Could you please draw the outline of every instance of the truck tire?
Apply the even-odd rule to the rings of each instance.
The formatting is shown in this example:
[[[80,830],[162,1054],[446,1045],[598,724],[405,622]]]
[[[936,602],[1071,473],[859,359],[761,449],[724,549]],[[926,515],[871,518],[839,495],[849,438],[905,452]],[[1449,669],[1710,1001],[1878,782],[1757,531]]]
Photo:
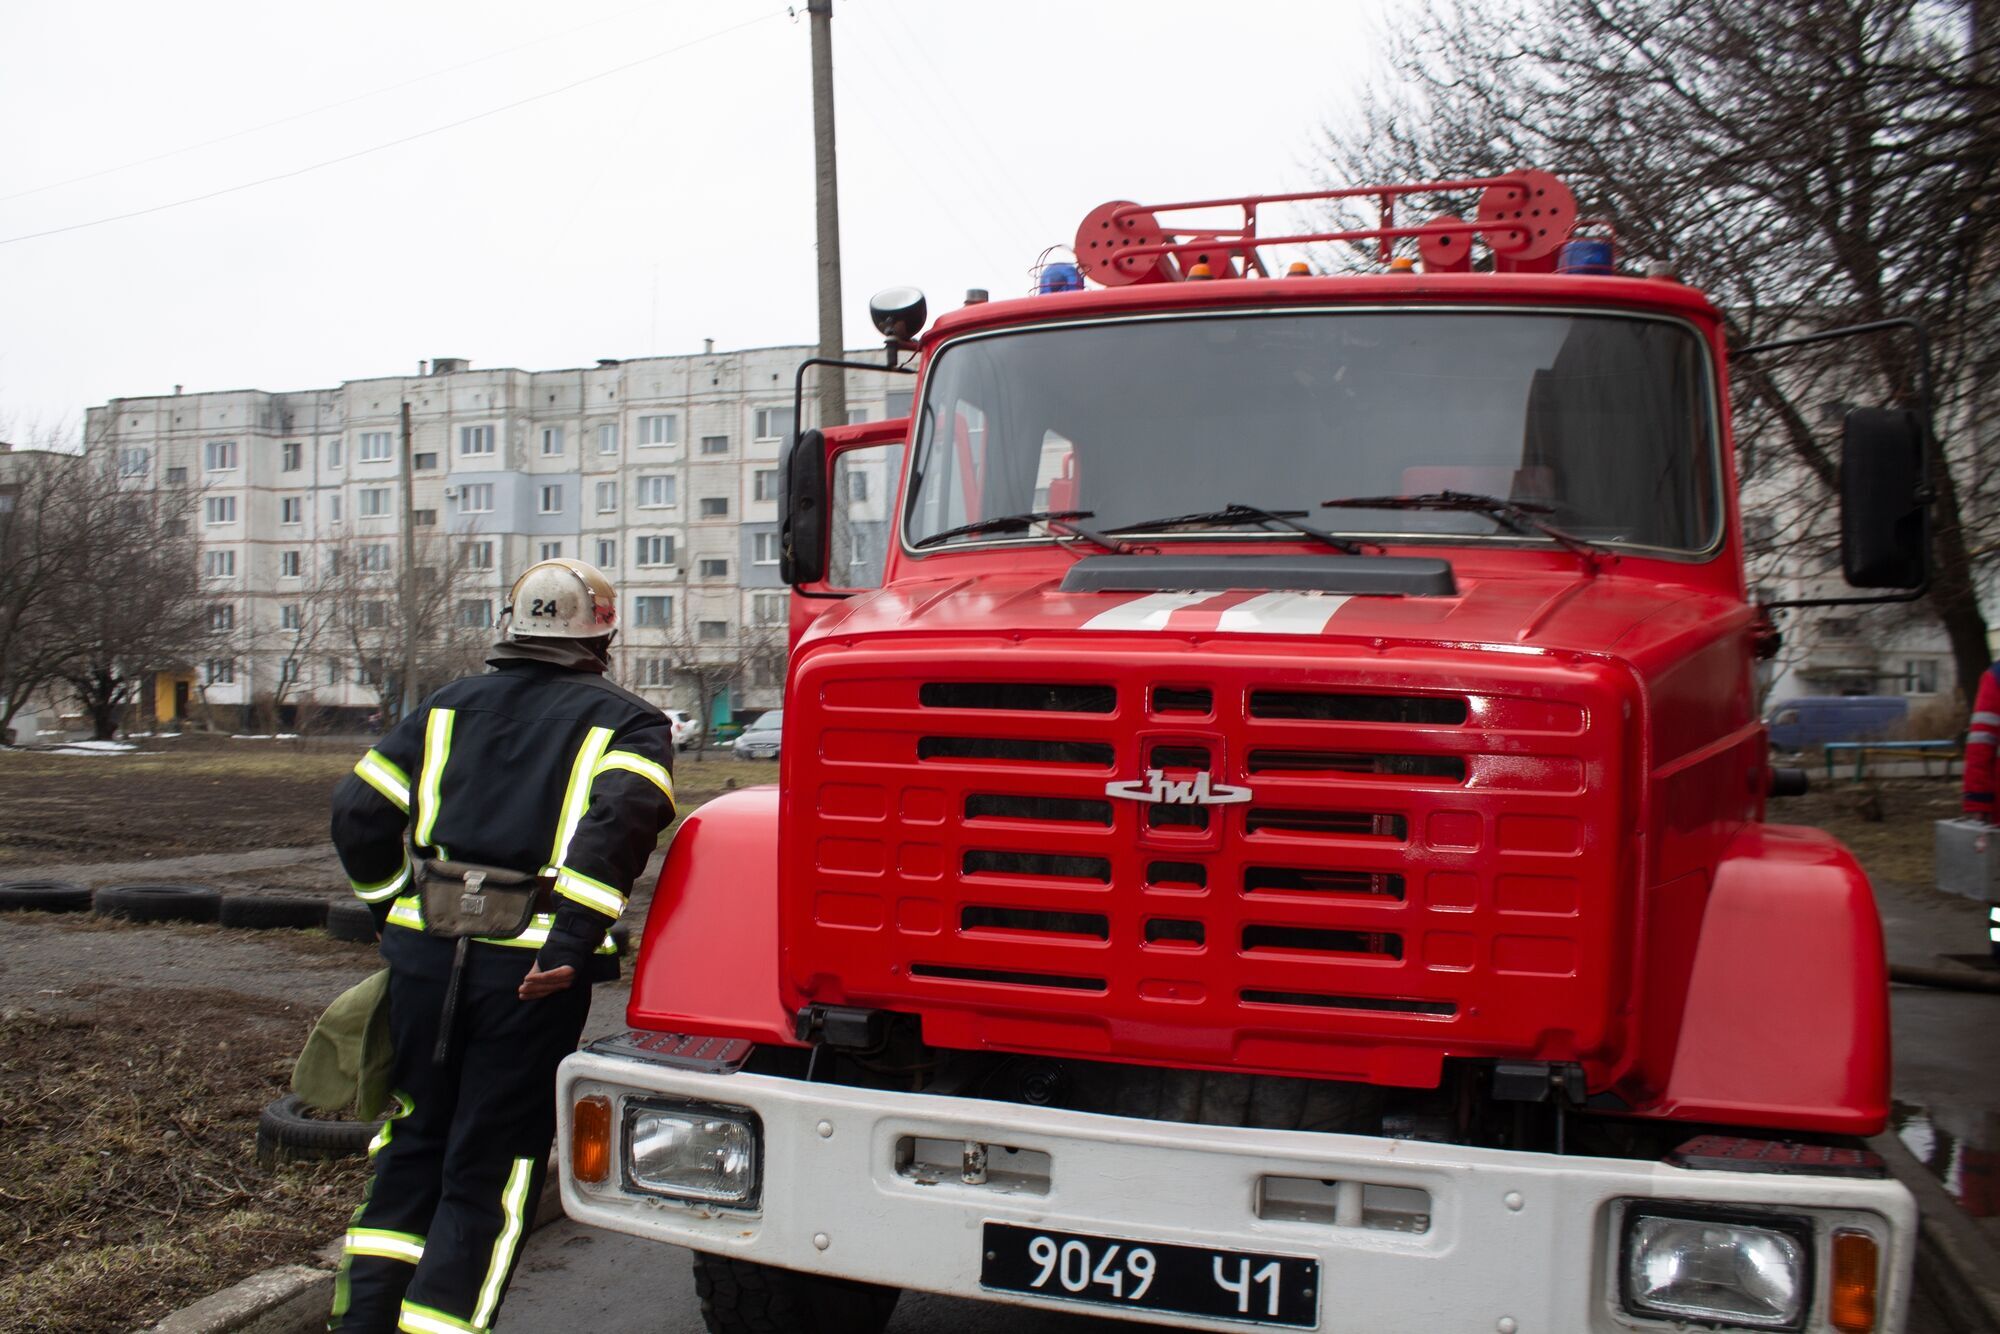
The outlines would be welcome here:
[[[224,897],[220,908],[219,921],[222,926],[239,929],[310,929],[325,926],[328,904],[319,899],[263,894],[231,894]]]
[[[891,1318],[901,1290],[789,1270],[745,1260],[696,1252],[693,1256],[694,1275],[704,1323],[710,1334],[881,1334]]]
[[[90,909],[93,894],[88,888],[73,883],[51,880],[20,880],[0,883],[0,911],[81,912]]]
[[[269,1104],[260,1115],[256,1139],[256,1153],[259,1163],[268,1168],[279,1162],[300,1159],[328,1159],[364,1155],[381,1126],[381,1121],[369,1122],[319,1118],[309,1115],[303,1102],[294,1094],[287,1093]]]
[[[137,922],[181,922],[214,923],[220,915],[221,893],[213,888],[181,884],[132,884],[106,887],[96,891],[93,902],[94,911],[100,916],[117,917]]]
[[[334,901],[326,907],[324,924],[328,935],[334,939],[358,943],[373,944],[378,939],[373,915],[367,904],[355,899]]]

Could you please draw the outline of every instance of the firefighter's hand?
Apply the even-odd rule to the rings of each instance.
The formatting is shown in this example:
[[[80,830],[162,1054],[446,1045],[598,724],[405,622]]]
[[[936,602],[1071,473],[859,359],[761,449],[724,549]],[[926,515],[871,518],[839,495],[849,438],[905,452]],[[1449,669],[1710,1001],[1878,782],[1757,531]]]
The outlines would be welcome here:
[[[574,981],[575,969],[567,964],[545,972],[536,965],[524,978],[518,989],[518,995],[523,1001],[543,998],[568,988]]]

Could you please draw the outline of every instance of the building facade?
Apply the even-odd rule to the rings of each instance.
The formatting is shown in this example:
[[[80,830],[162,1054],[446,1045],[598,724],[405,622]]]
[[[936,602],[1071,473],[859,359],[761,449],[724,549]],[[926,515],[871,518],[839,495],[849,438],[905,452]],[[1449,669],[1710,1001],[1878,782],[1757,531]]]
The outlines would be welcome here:
[[[413,638],[457,642],[472,661],[490,637],[514,578],[537,559],[574,556],[602,567],[619,586],[621,627],[614,666],[619,680],[665,707],[696,708],[707,678],[714,722],[780,702],[789,598],[778,576],[779,458],[792,434],[794,368],[813,348],[778,347],[630,360],[565,371],[476,370],[443,358],[417,376],[346,381],[336,388],[280,393],[246,390],[116,399],[87,413],[86,447],[114,459],[125,486],[176,498],[199,544],[219,648],[182,677],[157,683],[155,713],[162,722],[207,707],[277,705],[280,722],[306,707],[365,714],[380,707],[394,675],[391,623],[409,615]],[[907,383],[849,371],[850,421],[907,412]],[[883,507],[890,478],[864,483],[859,519]],[[406,563],[414,566],[416,592],[401,582]]]

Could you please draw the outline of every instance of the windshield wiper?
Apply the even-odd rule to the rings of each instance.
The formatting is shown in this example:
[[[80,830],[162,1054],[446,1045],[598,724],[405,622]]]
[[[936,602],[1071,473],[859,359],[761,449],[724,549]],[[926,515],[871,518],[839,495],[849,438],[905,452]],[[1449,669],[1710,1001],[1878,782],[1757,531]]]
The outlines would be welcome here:
[[[1269,511],[1254,506],[1232,503],[1220,509],[1125,524],[1106,530],[1112,534],[1147,531],[1186,526],[1216,526],[1233,523],[1255,522],[1278,525],[1309,537],[1346,554],[1361,554],[1361,545],[1299,521],[1308,512],[1303,510]]]
[[[1584,559],[1594,572],[1602,559],[1615,556],[1607,548],[1572,535],[1539,517],[1553,512],[1553,507],[1536,502],[1514,500],[1472,493],[1447,490],[1431,493],[1340,498],[1321,502],[1322,507],[1355,509],[1420,510],[1477,513],[1486,516],[1502,527],[1525,536],[1542,535]]]
[[[1017,529],[1026,529],[1037,522],[1059,533],[1081,537],[1107,550],[1122,553],[1130,550],[1129,544],[1074,524],[1071,520],[1094,517],[1094,511],[1086,510],[1027,511],[1017,514],[994,516],[930,534],[911,543],[911,548],[922,548],[938,544],[954,537]]]

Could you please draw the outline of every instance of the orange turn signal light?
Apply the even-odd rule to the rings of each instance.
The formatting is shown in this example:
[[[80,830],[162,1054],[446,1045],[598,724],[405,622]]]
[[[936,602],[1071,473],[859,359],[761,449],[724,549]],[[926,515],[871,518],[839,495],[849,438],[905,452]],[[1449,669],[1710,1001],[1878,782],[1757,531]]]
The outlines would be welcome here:
[[[1204,261],[1198,261],[1188,269],[1187,277],[1192,280],[1202,280],[1212,278],[1213,274],[1210,265]]]
[[[1398,256],[1391,259],[1388,266],[1390,272],[1401,274],[1413,274],[1415,270],[1415,261],[1407,256]]]
[[[610,1175],[611,1106],[609,1099],[599,1094],[578,1098],[572,1109],[569,1174],[574,1181],[596,1184],[604,1183]]]
[[[1311,276],[1312,271],[1309,264],[1303,260],[1294,260],[1290,264],[1287,271],[1287,277],[1294,277]]]
[[[1835,1232],[1832,1240],[1833,1262],[1830,1318],[1834,1328],[1845,1334],[1873,1334],[1877,1327],[1878,1307],[1877,1283],[1879,1267],[1878,1243],[1871,1235],[1854,1229]]]

